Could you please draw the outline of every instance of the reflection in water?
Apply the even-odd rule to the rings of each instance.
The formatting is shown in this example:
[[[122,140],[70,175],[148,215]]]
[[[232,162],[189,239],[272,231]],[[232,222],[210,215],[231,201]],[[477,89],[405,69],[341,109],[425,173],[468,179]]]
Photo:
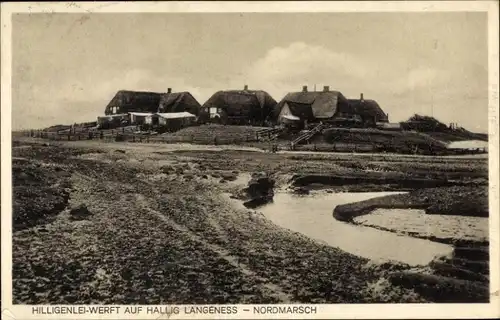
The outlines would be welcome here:
[[[358,226],[335,220],[332,215],[334,207],[338,205],[365,200],[372,198],[392,194],[388,192],[367,193],[317,193],[305,196],[301,196],[288,193],[277,193],[274,198],[274,202],[257,209],[269,219],[279,226],[301,233],[309,237],[355,255],[381,262],[392,260],[414,265],[424,265],[428,263],[437,255],[449,255],[452,251],[452,247],[448,245],[401,235],[368,227]]]
[[[451,142],[448,146],[448,148],[463,149],[474,149],[478,148],[482,149],[483,148],[488,149],[488,141],[472,140],[468,140],[466,141],[459,141]]]

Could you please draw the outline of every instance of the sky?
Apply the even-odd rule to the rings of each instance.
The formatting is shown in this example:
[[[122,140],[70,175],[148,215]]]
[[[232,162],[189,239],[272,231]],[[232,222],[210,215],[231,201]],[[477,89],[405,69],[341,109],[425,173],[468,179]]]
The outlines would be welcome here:
[[[391,122],[404,121],[415,113],[430,115],[447,124],[454,122],[470,130],[488,132],[488,81],[487,14],[482,12],[426,13],[94,13],[90,14],[60,13],[14,14],[12,18],[12,130],[97,120],[118,90],[166,92],[168,87],[176,91],[189,91],[202,105],[216,90],[243,89],[245,83],[251,89],[265,90],[278,102],[287,92],[300,91],[305,84],[311,90],[321,90],[325,84],[351,98],[357,98],[363,92],[365,99],[375,99],[389,116]]]

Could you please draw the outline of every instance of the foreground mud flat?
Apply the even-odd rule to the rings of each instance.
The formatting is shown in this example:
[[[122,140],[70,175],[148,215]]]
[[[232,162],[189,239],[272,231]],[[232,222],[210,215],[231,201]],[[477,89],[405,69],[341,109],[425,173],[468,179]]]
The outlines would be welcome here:
[[[89,145],[81,144],[50,146],[36,145],[13,149],[14,186],[15,196],[13,246],[13,291],[15,303],[132,303],[151,304],[174,303],[239,303],[304,302],[321,303],[487,301],[488,293],[484,278],[468,280],[436,275],[425,266],[417,269],[415,282],[425,283],[431,279],[438,284],[432,289],[418,290],[418,285],[406,285],[408,277],[399,276],[416,269],[400,263],[378,264],[279,227],[255,211],[234,207],[222,194],[237,192],[241,187],[238,177],[263,170],[278,177],[278,183],[286,183],[293,175],[334,174],[349,177],[359,175],[402,177],[455,177],[464,172],[462,181],[485,182],[487,176],[485,159],[464,163],[459,160],[422,161],[420,167],[408,160],[393,157],[390,164],[382,157],[357,160],[355,168],[347,156],[268,154],[246,151],[162,151],[152,146],[121,148],[121,144]],[[30,208],[30,215],[20,214],[31,203],[44,203],[46,198],[52,199],[53,206]],[[56,198],[53,190],[63,190],[67,196]]]

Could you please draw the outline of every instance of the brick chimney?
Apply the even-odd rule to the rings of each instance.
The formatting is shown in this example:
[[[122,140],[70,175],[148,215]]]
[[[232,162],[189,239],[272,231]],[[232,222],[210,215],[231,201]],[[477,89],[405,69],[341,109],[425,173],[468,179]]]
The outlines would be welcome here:
[[[302,92],[307,92],[308,91],[307,86],[303,86]]]
[[[247,91],[248,89],[248,85],[244,85],[244,91]]]
[[[323,92],[324,91],[325,92],[329,92],[329,86],[324,86]]]
[[[167,91],[167,93],[172,93],[172,88],[168,88]]]
[[[364,97],[362,92],[360,95],[360,100],[363,101],[364,101]]]

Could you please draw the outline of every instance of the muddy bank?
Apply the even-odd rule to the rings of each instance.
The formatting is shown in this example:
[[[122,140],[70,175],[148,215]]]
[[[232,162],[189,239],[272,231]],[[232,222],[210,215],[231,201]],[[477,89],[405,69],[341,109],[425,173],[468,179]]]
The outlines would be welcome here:
[[[274,192],[275,180],[266,173],[253,173],[249,182],[246,188],[241,191],[235,196],[243,201],[243,205],[247,208],[256,208],[272,201],[274,196]]]
[[[397,272],[390,275],[390,282],[396,285],[412,289],[429,299],[436,302],[447,303],[474,302],[481,302],[485,303],[489,302],[489,289],[488,285],[481,282],[455,279],[455,278],[409,272]]]
[[[338,206],[334,209],[333,214],[334,218],[338,220],[351,222],[354,217],[360,216],[371,212],[376,209],[380,209],[384,208],[389,209],[423,209],[427,214],[456,215],[483,217],[488,217],[489,213],[488,202],[488,191],[487,186],[476,187],[474,186],[452,186],[454,187],[432,188],[414,190],[406,194],[392,195],[344,205]]]
[[[432,188],[453,186],[460,185],[466,185],[467,183],[460,181],[450,181],[446,179],[419,178],[415,177],[393,177],[381,175],[375,176],[375,174],[367,174],[365,175],[309,175],[295,176],[292,180],[292,185],[296,187],[304,187],[312,185],[320,185],[336,187],[340,187],[345,186],[355,188],[355,187],[370,189],[378,187],[379,191],[389,191],[394,190],[407,191],[422,188]]]

